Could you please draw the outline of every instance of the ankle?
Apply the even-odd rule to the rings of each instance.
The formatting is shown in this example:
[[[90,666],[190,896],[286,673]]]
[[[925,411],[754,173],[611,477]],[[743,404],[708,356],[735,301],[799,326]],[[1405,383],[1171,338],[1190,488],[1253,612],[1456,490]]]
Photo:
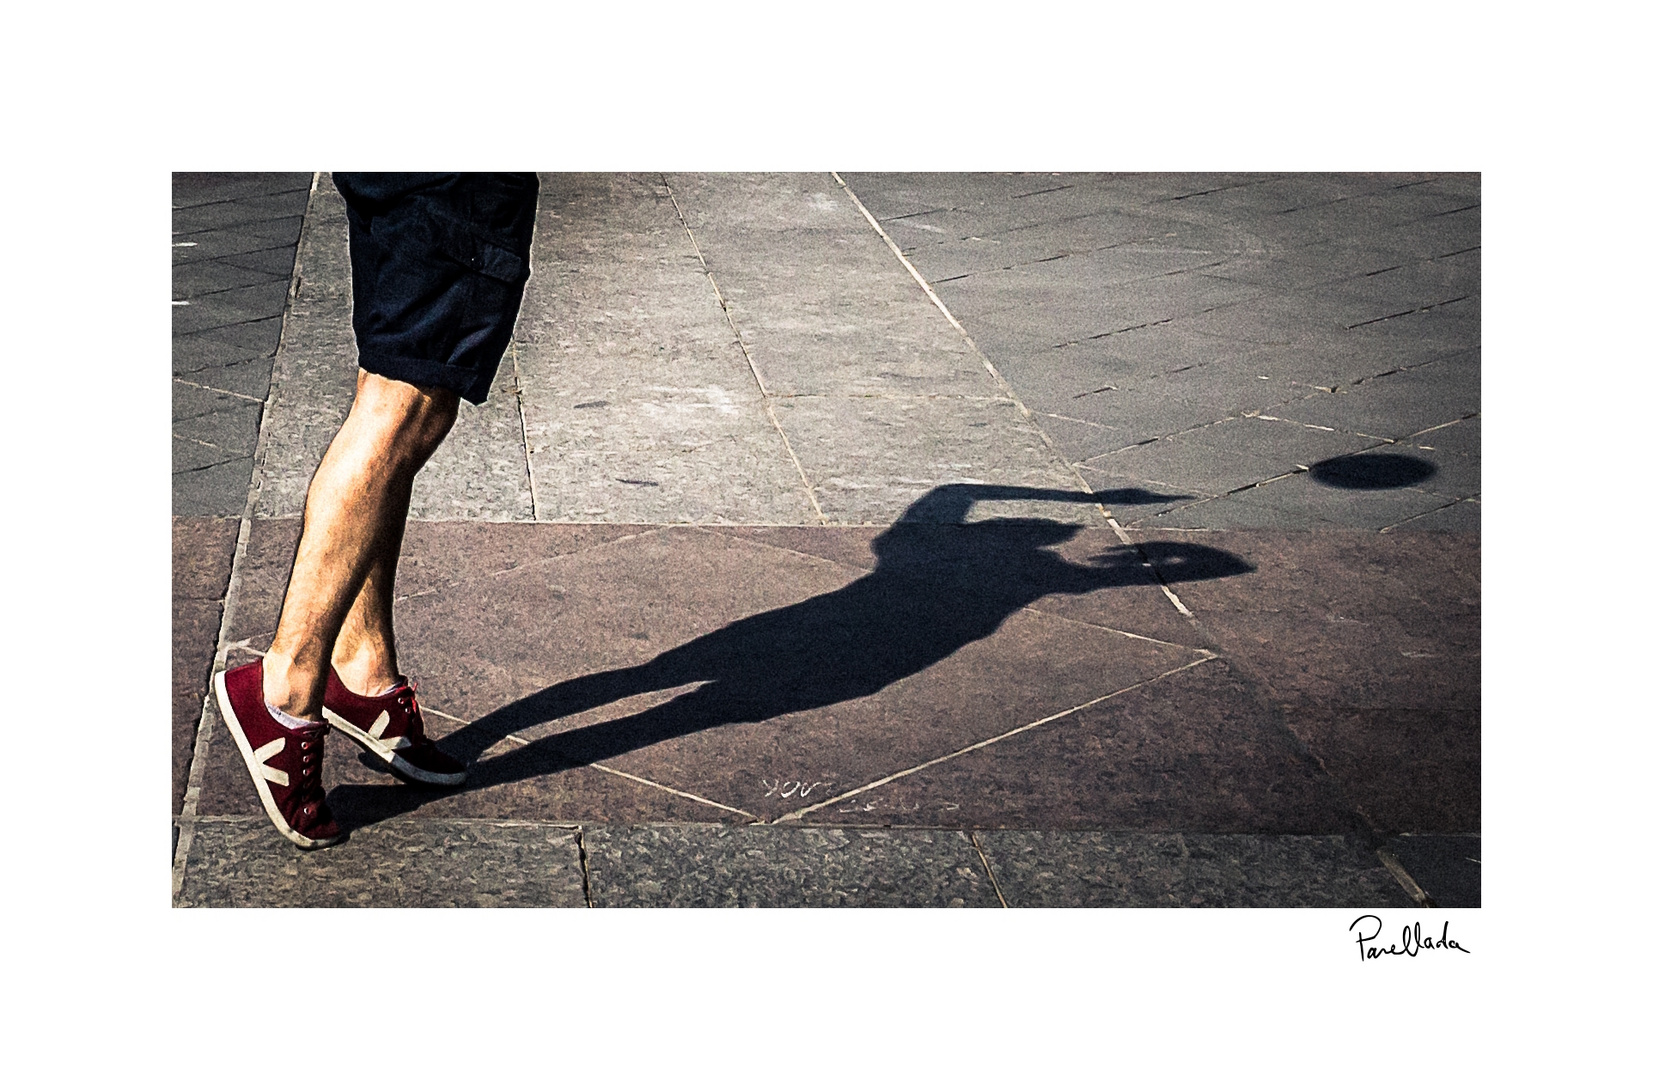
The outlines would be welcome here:
[[[317,683],[313,678],[306,687],[300,673],[289,658],[272,653],[266,655],[262,668],[262,691],[266,706],[305,723],[321,722],[321,704],[326,682]]]
[[[349,661],[334,660],[333,667],[343,685],[354,694],[365,697],[377,697],[389,692],[402,680],[393,663],[388,663],[382,658],[360,654]]]

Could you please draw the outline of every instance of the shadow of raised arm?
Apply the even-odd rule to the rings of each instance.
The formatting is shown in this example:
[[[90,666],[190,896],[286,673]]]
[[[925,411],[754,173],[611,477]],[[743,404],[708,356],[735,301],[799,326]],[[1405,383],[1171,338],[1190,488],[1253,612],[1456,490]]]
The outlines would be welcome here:
[[[953,483],[938,486],[911,504],[895,524],[964,524],[973,506],[978,502],[1010,500],[1098,504],[1137,505],[1176,501],[1186,497],[1158,495],[1140,488],[1111,489],[1093,493],[1013,485]]]

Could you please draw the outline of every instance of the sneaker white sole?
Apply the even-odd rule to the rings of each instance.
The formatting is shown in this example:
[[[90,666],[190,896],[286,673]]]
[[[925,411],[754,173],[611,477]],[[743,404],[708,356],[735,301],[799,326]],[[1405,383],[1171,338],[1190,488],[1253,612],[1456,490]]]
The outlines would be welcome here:
[[[352,724],[335,712],[324,706],[323,716],[331,726],[348,736],[385,762],[391,769],[403,777],[425,783],[442,786],[458,786],[465,782],[467,774],[463,771],[456,774],[432,773],[413,765],[371,734]]]
[[[336,844],[343,836],[317,840],[303,836],[287,823],[276,804],[267,782],[261,774],[255,753],[232,708],[223,671],[214,676],[214,685],[221,714],[246,764],[262,803],[271,821],[282,835],[303,849],[318,849]]]

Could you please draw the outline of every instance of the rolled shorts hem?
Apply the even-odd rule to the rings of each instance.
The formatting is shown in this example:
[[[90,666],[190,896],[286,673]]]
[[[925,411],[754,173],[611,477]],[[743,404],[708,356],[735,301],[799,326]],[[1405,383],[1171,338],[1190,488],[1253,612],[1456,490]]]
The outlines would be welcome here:
[[[448,389],[475,406],[485,402],[498,369],[498,362],[483,369],[462,368],[436,361],[423,361],[397,357],[389,358],[368,354],[359,356],[360,369],[382,377],[411,384],[426,389]]]

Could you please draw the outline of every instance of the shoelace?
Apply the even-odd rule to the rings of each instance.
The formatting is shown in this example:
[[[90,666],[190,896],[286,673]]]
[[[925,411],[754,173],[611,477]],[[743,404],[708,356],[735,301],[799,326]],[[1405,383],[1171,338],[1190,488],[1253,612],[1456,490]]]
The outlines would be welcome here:
[[[417,679],[407,678],[404,684],[397,692],[397,703],[409,719],[409,727],[406,735],[417,743],[423,741],[422,718],[416,698]]]
[[[314,814],[314,805],[322,800],[321,780],[323,753],[323,740],[327,730],[323,728],[300,737],[300,754],[299,777],[294,787],[294,796],[303,813]]]

